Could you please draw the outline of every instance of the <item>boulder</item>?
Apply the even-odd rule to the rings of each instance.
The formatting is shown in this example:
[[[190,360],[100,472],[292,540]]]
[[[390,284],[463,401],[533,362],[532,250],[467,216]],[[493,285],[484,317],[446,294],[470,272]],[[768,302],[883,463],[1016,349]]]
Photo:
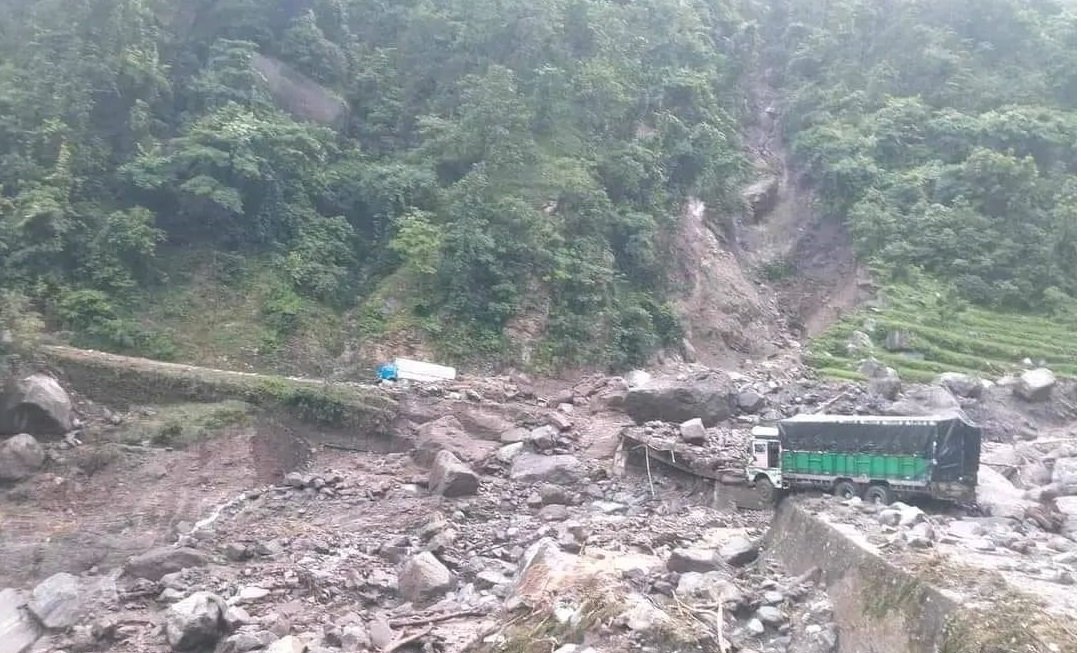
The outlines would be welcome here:
[[[1072,458],[1060,458],[1055,460],[1051,475],[1052,482],[1061,486],[1068,492],[1076,492],[1077,484],[1077,457]]]
[[[896,399],[901,389],[901,381],[895,369],[884,365],[874,359],[864,359],[859,366],[859,370],[868,380],[868,387],[872,393],[890,400]]]
[[[742,412],[749,414],[757,413],[765,404],[765,398],[760,394],[753,390],[744,390],[737,395],[737,405]]]
[[[730,539],[723,545],[720,548],[717,553],[721,560],[733,566],[741,566],[749,563],[755,560],[758,555],[758,549],[757,545],[747,538],[742,536],[738,536]]]
[[[546,425],[533,429],[528,436],[528,442],[535,448],[539,450],[551,449],[555,444],[559,433],[557,429],[550,425]]]
[[[637,594],[630,594],[625,599],[625,609],[617,619],[630,630],[651,638],[662,638],[666,632],[676,628],[677,624],[666,612],[655,605],[653,601],[644,596]]]
[[[292,635],[288,635],[274,642],[266,648],[266,653],[306,653],[308,646],[298,637]]]
[[[0,653],[23,653],[28,650],[41,635],[41,629],[38,623],[25,607],[26,603],[21,593],[13,589],[1,589],[0,594]]]
[[[630,388],[647,385],[652,380],[652,376],[648,372],[641,370],[633,370],[625,375],[624,378]]]
[[[1032,402],[1045,401],[1050,398],[1052,390],[1056,383],[1056,378],[1051,370],[1043,368],[1024,371],[1020,376],[1019,381],[1013,387],[1013,393],[1025,400]]]
[[[511,480],[527,483],[540,481],[564,484],[573,484],[582,480],[585,472],[583,464],[576,457],[566,454],[549,456],[527,452],[516,457],[511,467],[510,476]]]
[[[564,432],[570,430],[573,426],[573,422],[568,415],[573,408],[570,404],[559,404],[560,411],[551,413],[547,417],[548,424],[560,432]]]
[[[873,351],[873,342],[869,335],[859,330],[854,330],[846,342],[845,350],[850,356],[854,356],[867,353]]]
[[[675,592],[678,596],[688,598],[705,598],[726,603],[738,603],[743,599],[743,595],[739,588],[721,571],[701,572],[687,572],[681,574]]]
[[[419,603],[436,597],[454,588],[455,580],[450,571],[431,552],[424,552],[409,559],[403,567],[398,576],[398,588],[403,597],[414,603]]]
[[[224,617],[227,607],[225,601],[220,597],[207,591],[198,591],[169,607],[165,616],[165,629],[168,642],[174,651],[188,651],[200,648],[211,648],[227,629]]]
[[[263,649],[275,641],[275,637],[270,631],[262,630],[263,631],[248,632],[242,631],[232,635],[223,640],[215,653],[244,653],[258,649]]]
[[[771,212],[776,204],[778,199],[780,184],[779,178],[775,175],[769,175],[753,183],[744,189],[741,194],[744,205],[744,215],[747,222],[752,224],[761,220]]]
[[[908,389],[894,402],[885,410],[885,414],[898,416],[949,415],[959,415],[963,414],[960,404],[952,392],[942,386],[915,386]]]
[[[516,427],[500,433],[500,441],[504,443],[519,443],[524,442],[528,439],[530,432],[529,430],[521,427]]]
[[[997,470],[986,465],[980,465],[978,472],[978,484],[976,490],[977,503],[989,516],[1011,518],[1020,521],[1024,519],[1025,510],[1038,504],[1024,498],[1024,492],[1016,487]]]
[[[436,454],[429,476],[429,487],[432,492],[447,497],[457,497],[475,494],[479,486],[479,477],[474,471],[464,464],[452,453],[448,451],[441,451]]]
[[[515,425],[503,416],[493,411],[481,408],[469,408],[457,413],[457,418],[462,426],[469,434],[481,439],[496,441],[500,439],[502,434],[513,429]]]
[[[782,611],[775,606],[762,605],[758,608],[755,613],[756,618],[760,620],[764,624],[776,627],[784,623],[786,619]]]
[[[527,548],[520,559],[518,569],[513,580],[514,591],[509,600],[519,599],[528,603],[543,598],[551,591],[557,591],[576,576],[578,556],[563,552],[556,541],[549,537],[543,537],[535,542]]]
[[[734,403],[733,388],[728,378],[714,377],[684,382],[667,382],[655,381],[629,390],[623,402],[623,410],[638,424],[655,420],[676,423],[680,423],[697,417],[702,419],[704,426],[709,427],[728,418],[733,413]]]
[[[205,556],[197,550],[187,547],[172,547],[166,546],[153,549],[131,558],[127,562],[124,567],[124,572],[129,576],[156,581],[168,574],[180,571],[187,568],[205,565],[207,561]]]
[[[45,453],[43,447],[33,436],[24,433],[9,438],[0,443],[0,482],[12,482],[22,480],[32,475],[43,466],[45,459]]]
[[[719,569],[723,564],[712,549],[690,547],[692,548],[678,548],[672,551],[666,565],[668,570],[676,573],[697,572],[707,572]]]
[[[887,332],[884,344],[886,350],[892,352],[904,351],[911,348],[909,334],[903,330],[892,329]]]
[[[496,453],[496,458],[501,462],[508,464],[512,463],[515,458],[523,452],[525,444],[521,442],[517,442],[503,445]]]
[[[707,433],[702,421],[700,418],[694,418],[680,424],[680,433],[683,440],[691,444],[703,444],[706,440]]]
[[[426,423],[416,429],[416,447],[413,453],[414,459],[423,466],[431,466],[437,453],[444,450],[452,453],[460,460],[470,463],[480,462],[499,446],[495,442],[475,438],[468,433],[455,416],[445,416]]]
[[[83,617],[97,604],[115,605],[117,601],[117,593],[115,583],[112,577],[99,577],[84,580],[70,574],[62,572],[49,577],[36,586],[28,603],[28,608],[47,629],[63,629],[72,626]]]
[[[1076,541],[1077,527],[1077,495],[1058,497],[1054,501],[1055,509],[1064,516],[1059,533],[1072,540]]]
[[[71,400],[67,393],[54,378],[44,374],[34,374],[17,382],[5,390],[3,397],[0,401],[0,433],[9,434],[27,433],[37,436],[62,436],[73,428],[74,418]]]
[[[935,380],[936,384],[946,388],[954,395],[958,397],[969,398],[979,398],[982,394],[984,387],[983,382],[978,378],[970,375],[952,372],[949,372],[938,375]]]

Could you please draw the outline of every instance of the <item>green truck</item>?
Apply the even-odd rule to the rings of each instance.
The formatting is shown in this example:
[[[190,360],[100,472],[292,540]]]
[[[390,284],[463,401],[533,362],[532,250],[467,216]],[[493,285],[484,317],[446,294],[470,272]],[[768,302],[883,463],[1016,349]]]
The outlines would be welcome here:
[[[981,430],[959,416],[924,417],[860,416],[809,414],[778,421],[775,426],[758,426],[752,430],[751,462],[747,469],[747,480],[755,486],[764,501],[773,501],[784,489],[817,488],[847,498],[860,495],[866,501],[889,504],[897,498],[919,495],[963,503],[974,500],[980,456]]]

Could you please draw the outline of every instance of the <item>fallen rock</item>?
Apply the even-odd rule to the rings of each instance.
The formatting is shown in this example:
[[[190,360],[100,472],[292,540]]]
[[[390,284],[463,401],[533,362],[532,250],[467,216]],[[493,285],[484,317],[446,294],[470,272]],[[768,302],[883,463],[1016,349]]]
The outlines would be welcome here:
[[[850,356],[854,356],[871,352],[874,346],[872,340],[868,334],[862,331],[854,330],[850,335],[846,343],[846,351]]]
[[[43,466],[45,459],[45,452],[40,443],[31,435],[24,433],[9,438],[0,443],[0,482],[12,482],[22,480],[32,475]]]
[[[256,602],[262,600],[271,594],[270,590],[258,586],[252,585],[250,586],[244,586],[239,589],[233,601],[237,604],[243,604]]]
[[[561,432],[570,430],[573,426],[573,422],[568,416],[566,412],[566,407],[572,406],[569,404],[559,404],[560,411],[549,414],[547,418],[549,425]]]
[[[381,615],[376,615],[369,624],[369,635],[371,643],[377,650],[385,649],[389,644],[395,641],[395,634],[387,619]]]
[[[746,630],[751,634],[757,636],[765,633],[765,627],[762,621],[756,618],[751,618],[746,625]]]
[[[6,390],[0,403],[0,433],[9,434],[25,433],[38,436],[62,436],[73,428],[74,417],[70,398],[67,393],[53,377],[38,373],[22,379]]]
[[[1020,376],[1018,381],[1013,387],[1014,394],[1027,401],[1034,402],[1049,400],[1053,388],[1056,383],[1056,379],[1053,372],[1045,367],[1024,371]]]
[[[980,465],[978,472],[978,484],[976,490],[976,496],[977,504],[989,515],[995,517],[1007,517],[1020,521],[1024,519],[1026,509],[1036,506],[1035,502],[1025,499],[1023,491],[1015,486],[999,472],[992,467],[985,465]]]
[[[205,565],[207,561],[204,555],[197,550],[187,547],[176,548],[167,546],[153,549],[129,559],[124,568],[126,574],[133,577],[157,581],[167,574],[177,572],[187,568]]]
[[[273,643],[266,649],[266,653],[306,653],[308,647],[300,638],[290,635],[281,638]]]
[[[27,607],[47,629],[64,629],[73,625],[96,605],[116,605],[117,595],[115,584],[112,577],[102,577],[83,580],[73,575],[62,572],[49,577],[34,588]]]
[[[641,370],[633,370],[625,375],[624,378],[630,388],[647,385],[652,380],[652,376],[648,372]]]
[[[622,623],[631,631],[656,636],[673,627],[674,623],[672,617],[656,606],[648,598],[635,594],[627,596],[625,609],[618,619]]]
[[[870,392],[890,400],[896,399],[901,389],[901,381],[895,369],[891,367],[886,366],[874,359],[865,359],[859,363],[859,370],[868,380],[868,385]]]
[[[758,546],[745,537],[741,536],[737,536],[730,539],[719,549],[717,553],[721,560],[733,566],[741,566],[749,563],[755,560],[758,555]]]
[[[469,408],[458,413],[457,417],[462,427],[470,434],[485,440],[501,440],[502,434],[512,430],[515,425],[500,414],[481,408]]]
[[[28,650],[41,635],[41,629],[38,623],[26,608],[26,602],[21,593],[13,589],[1,589],[0,594],[0,653],[22,653]]]
[[[426,423],[416,429],[416,447],[413,453],[414,459],[423,466],[432,466],[437,452],[445,450],[453,454],[460,460],[470,463],[480,462],[498,447],[496,442],[476,438],[467,433],[457,418],[453,416],[445,416]]]
[[[510,476],[511,480],[528,483],[542,481],[554,483],[571,484],[577,483],[582,479],[585,472],[583,464],[575,456],[566,454],[549,456],[527,452],[516,457],[512,465]]]
[[[765,398],[760,394],[753,390],[744,390],[737,395],[737,404],[741,411],[748,414],[756,413],[765,405]]]
[[[530,431],[527,429],[520,427],[516,427],[500,433],[500,441],[508,444],[525,442],[528,439]]]
[[[904,532],[904,539],[909,546],[915,548],[928,548],[932,546],[934,541],[934,531],[930,523],[926,522],[921,522],[914,525],[908,530]]]
[[[888,330],[885,340],[884,346],[887,351],[893,352],[904,351],[910,349],[910,338],[908,333],[904,331],[896,329]]]
[[[265,648],[275,641],[275,635],[267,630],[251,632],[241,632],[231,635],[221,642],[217,653],[245,653],[248,651]]]
[[[689,598],[706,598],[724,603],[740,603],[744,596],[737,586],[721,571],[712,571],[704,573],[696,572],[681,573],[675,592],[679,596]]]
[[[623,410],[639,424],[655,420],[676,423],[681,423],[697,417],[702,419],[704,425],[710,427],[731,416],[734,406],[733,388],[728,378],[714,377],[681,383],[653,381],[643,386],[632,388],[623,400]]]
[[[429,486],[432,492],[447,497],[457,497],[475,494],[479,486],[479,476],[449,451],[440,451],[435,455],[429,478]]]
[[[982,394],[984,387],[983,382],[978,378],[967,374],[950,372],[940,374],[935,380],[935,383],[944,387],[957,397],[972,398],[979,398]]]
[[[523,442],[515,442],[502,446],[496,453],[497,460],[506,464],[512,463],[515,458],[523,452],[525,446]]]
[[[786,619],[782,611],[775,606],[763,605],[758,608],[755,613],[756,618],[760,620],[764,624],[776,627],[784,623]]]
[[[224,618],[227,607],[225,601],[220,597],[207,591],[198,591],[181,601],[170,606],[165,615],[165,629],[168,642],[175,651],[187,651],[202,647],[212,647],[227,629]]]
[[[558,430],[554,427],[550,425],[546,425],[533,429],[530,433],[528,439],[529,443],[536,449],[541,450],[551,449],[555,444],[559,434]]]
[[[683,440],[691,444],[703,444],[706,440],[707,434],[701,418],[694,418],[680,424],[680,434]]]
[[[712,549],[700,548],[676,548],[670,555],[666,565],[667,569],[676,573],[697,572],[707,572],[715,570],[721,566],[722,562]]]
[[[398,576],[398,585],[399,591],[406,599],[415,603],[419,603],[435,597],[453,589],[455,582],[454,578],[450,571],[431,552],[424,552],[409,559],[403,567]]]
[[[1052,471],[1052,482],[1063,487],[1067,493],[1072,493],[1076,492],[1077,486],[1077,458],[1060,458],[1055,461]]]

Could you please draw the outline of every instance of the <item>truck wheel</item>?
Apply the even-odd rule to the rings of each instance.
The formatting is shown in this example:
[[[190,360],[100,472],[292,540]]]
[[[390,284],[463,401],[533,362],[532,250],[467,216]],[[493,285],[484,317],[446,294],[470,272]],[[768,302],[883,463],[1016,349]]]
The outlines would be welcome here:
[[[855,484],[849,481],[839,481],[834,488],[834,495],[844,499],[848,499],[859,495],[858,489]]]
[[[893,503],[893,492],[889,486],[883,485],[872,485],[867,490],[863,499],[869,503],[885,506]]]
[[[756,480],[755,487],[757,494],[764,505],[771,505],[776,501],[777,493],[776,489],[768,478],[763,477]]]

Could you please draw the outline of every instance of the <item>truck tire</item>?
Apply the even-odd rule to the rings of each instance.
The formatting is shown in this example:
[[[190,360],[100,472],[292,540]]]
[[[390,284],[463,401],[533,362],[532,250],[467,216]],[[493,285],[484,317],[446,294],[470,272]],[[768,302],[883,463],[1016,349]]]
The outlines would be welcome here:
[[[771,506],[776,502],[778,495],[777,489],[767,477],[760,477],[755,482],[755,490],[764,506]]]
[[[839,481],[834,488],[834,495],[846,499],[859,496],[859,492],[857,487],[852,481]]]
[[[864,500],[869,503],[885,506],[893,503],[893,491],[888,485],[878,484],[869,486],[864,495]]]

